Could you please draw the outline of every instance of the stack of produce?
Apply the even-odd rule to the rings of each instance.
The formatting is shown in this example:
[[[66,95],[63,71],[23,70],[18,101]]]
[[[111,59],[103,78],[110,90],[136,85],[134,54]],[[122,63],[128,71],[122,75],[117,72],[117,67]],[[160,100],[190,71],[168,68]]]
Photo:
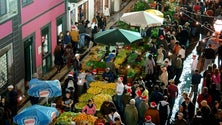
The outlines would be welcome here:
[[[122,63],[126,60],[128,53],[129,55],[130,50],[125,49],[121,49],[118,53],[118,54],[115,59],[114,63],[117,69],[118,68],[119,68],[121,64],[124,64]]]
[[[70,125],[73,120],[73,118],[77,116],[78,114],[79,113],[69,112],[65,112],[61,114],[60,115],[56,120],[56,125]]]
[[[101,61],[101,60],[105,54],[105,46],[95,46],[91,48],[89,54],[83,59],[81,63],[82,63],[82,68],[86,70],[87,69],[89,69],[94,68],[92,66],[88,64],[87,66],[87,61],[88,63],[91,59],[91,61],[95,61],[97,62]]]
[[[73,122],[74,121],[78,124],[83,125],[81,124],[87,125],[85,124],[90,125],[94,125],[94,123],[96,120],[98,118],[92,115],[88,115],[83,113],[79,113],[76,117],[73,118]]]
[[[75,108],[77,109],[81,109],[86,105],[88,100],[90,99],[94,99],[93,100],[96,106],[97,110],[99,110],[103,102],[107,100],[112,100],[112,96],[115,95],[115,91],[116,85],[115,83],[106,83],[103,81],[97,81],[90,83],[90,86],[88,90],[87,89],[87,93],[83,94],[79,97],[79,101],[80,102],[76,103]]]
[[[94,116],[81,113],[67,112],[62,113],[56,120],[56,123],[54,124],[59,125],[69,125],[73,123],[71,122],[75,122],[76,124],[77,125],[82,125],[83,123],[86,124],[90,125],[94,125],[95,120],[96,122],[97,117]]]

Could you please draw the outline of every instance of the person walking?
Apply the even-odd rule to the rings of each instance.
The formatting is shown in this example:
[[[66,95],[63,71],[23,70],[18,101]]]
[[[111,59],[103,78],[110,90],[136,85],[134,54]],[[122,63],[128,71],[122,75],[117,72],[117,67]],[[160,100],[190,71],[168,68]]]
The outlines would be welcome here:
[[[0,122],[1,120],[0,124],[3,125],[10,125],[10,118],[9,120],[10,116],[10,112],[6,103],[6,98],[5,97],[1,97],[0,108]]]
[[[191,93],[194,93],[193,101],[192,101],[195,105],[198,91],[198,86],[201,81],[202,77],[202,76],[197,69],[196,71],[195,69],[195,73],[193,74],[191,80],[192,78],[191,82],[192,86]]]
[[[183,62],[181,57],[183,56],[179,55],[178,55],[175,66],[175,77],[176,75],[175,79],[175,83],[176,85],[180,83],[180,80],[179,80],[182,73],[183,67]]]
[[[183,117],[183,113],[178,113],[177,118],[174,123],[173,125],[188,125],[187,122]]]
[[[147,98],[142,98],[142,100],[139,104],[138,109],[137,107],[138,113],[138,117],[139,115],[138,119],[138,123],[139,125],[145,122],[145,118],[144,120],[145,115],[144,115],[146,110],[149,108],[148,102]]]
[[[79,41],[79,32],[77,28],[77,26],[73,25],[75,26],[72,26],[70,34],[71,38],[71,41],[73,49],[73,53],[75,56],[76,53]]]
[[[160,117],[159,112],[156,107],[157,107],[156,103],[155,102],[151,102],[150,105],[150,106],[146,111],[144,115],[146,116],[150,115],[152,118],[152,122],[156,125],[160,125]]]
[[[194,118],[195,107],[193,103],[191,102],[189,97],[187,97],[186,99],[185,97],[185,101],[180,105],[182,105],[184,110],[183,111],[183,115],[185,116],[183,116],[186,121],[187,121],[188,125],[190,125],[192,122],[193,116]]]
[[[208,48],[205,49],[203,55],[205,59],[204,68],[202,69],[206,69],[208,65],[213,63],[215,58],[215,53],[214,49],[213,49],[211,44],[208,44]]]
[[[149,88],[151,88],[151,83],[154,83],[155,79],[154,72],[155,74],[154,70],[155,66],[155,62],[152,55],[150,54],[146,60],[145,63],[145,70],[146,78],[145,76],[147,83],[148,81],[148,85],[145,85]]]
[[[117,109],[118,109],[121,116],[123,116],[123,109],[124,111],[123,107],[124,109],[123,105],[122,98],[124,91],[124,85],[122,81],[123,81],[121,77],[119,77],[116,82],[116,99]]]
[[[18,106],[17,108],[18,103],[17,98],[18,100],[18,94],[13,85],[10,85],[6,88],[8,88],[8,90],[6,98],[6,102],[9,110],[11,111],[10,117],[11,121],[12,119],[16,114],[17,116]]]
[[[174,105],[176,97],[178,96],[178,87],[174,84],[174,80],[172,79],[170,80],[169,81],[168,90],[168,94],[170,106],[171,110],[172,109]]]
[[[167,121],[170,116],[170,109],[169,102],[167,102],[168,98],[169,97],[165,96],[164,95],[163,100],[159,101],[158,105],[157,106],[157,110],[159,111],[160,119],[160,125],[166,125],[168,121]]]
[[[145,123],[144,121],[143,125],[155,125],[152,121],[152,117],[150,115],[146,115],[148,116],[145,116]]]
[[[77,79],[78,76],[80,71],[82,68],[80,60],[80,54],[75,54],[74,58],[71,60],[71,63],[73,67],[74,71],[74,79]]]
[[[86,29],[84,25],[84,20],[83,20],[79,22],[77,28],[78,26],[79,31],[79,35],[80,37],[79,41],[78,48],[80,51],[84,48],[85,44],[85,41]]]
[[[63,54],[61,46],[62,47],[61,45],[57,45],[54,51],[54,55],[55,59],[54,60],[54,64],[55,64],[57,69],[57,73],[60,73],[60,71],[62,68],[64,60],[63,59]]]
[[[137,109],[135,105],[135,99],[131,99],[128,105],[126,106],[124,116],[125,114],[125,121],[126,125],[137,125],[138,117],[138,113]]]
[[[222,65],[222,43],[218,48],[217,55],[218,53],[218,67],[221,67]]]

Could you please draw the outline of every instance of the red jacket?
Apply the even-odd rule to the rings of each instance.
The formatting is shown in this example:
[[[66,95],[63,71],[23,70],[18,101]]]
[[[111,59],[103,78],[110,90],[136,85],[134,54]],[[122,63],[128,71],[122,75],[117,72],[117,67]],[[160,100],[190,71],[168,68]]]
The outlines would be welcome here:
[[[199,95],[197,99],[197,101],[199,105],[200,108],[201,106],[201,101],[206,100],[208,105],[211,107],[212,105],[212,98],[210,94],[206,93],[203,93]]]

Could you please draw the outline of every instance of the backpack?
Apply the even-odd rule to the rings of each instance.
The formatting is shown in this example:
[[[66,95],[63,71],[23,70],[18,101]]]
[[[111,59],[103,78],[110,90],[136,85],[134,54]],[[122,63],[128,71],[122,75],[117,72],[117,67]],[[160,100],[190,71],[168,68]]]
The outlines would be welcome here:
[[[164,118],[167,118],[168,113],[168,109],[169,103],[163,106],[160,100],[159,105],[159,115]]]
[[[75,88],[73,80],[69,80],[67,86],[67,88],[73,90],[71,91],[75,91]]]

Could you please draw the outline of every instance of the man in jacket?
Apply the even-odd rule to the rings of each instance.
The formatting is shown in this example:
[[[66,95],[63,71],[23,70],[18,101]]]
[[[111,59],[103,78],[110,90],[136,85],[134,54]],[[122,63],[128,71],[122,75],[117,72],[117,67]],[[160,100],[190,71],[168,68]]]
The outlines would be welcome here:
[[[135,99],[131,99],[128,105],[126,106],[125,111],[125,117],[126,125],[137,125],[138,117],[138,113],[137,109],[135,105]]]
[[[70,34],[71,38],[72,45],[73,49],[73,53],[75,56],[76,53],[79,41],[79,32],[77,28],[77,26],[72,26]]]

